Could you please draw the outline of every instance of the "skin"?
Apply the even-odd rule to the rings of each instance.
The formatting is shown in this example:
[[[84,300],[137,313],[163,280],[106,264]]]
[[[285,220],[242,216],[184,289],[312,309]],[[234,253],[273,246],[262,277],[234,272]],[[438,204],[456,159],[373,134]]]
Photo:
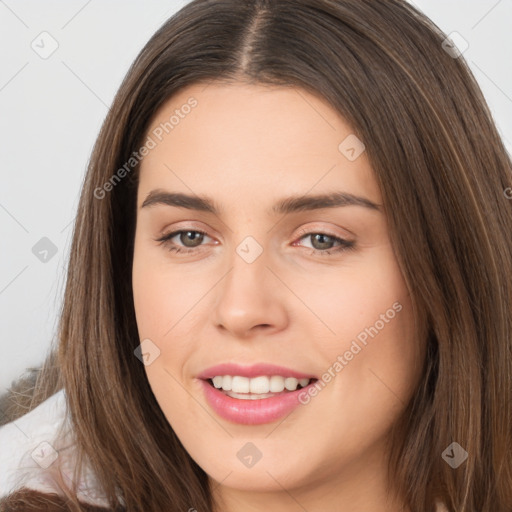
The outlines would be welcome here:
[[[407,510],[393,491],[386,472],[386,441],[388,433],[414,392],[424,356],[414,336],[414,322],[410,297],[390,242],[385,212],[354,205],[278,215],[268,213],[274,203],[287,196],[343,191],[362,196],[382,206],[382,197],[365,151],[352,162],[337,147],[353,130],[324,100],[300,89],[257,85],[216,83],[188,87],[166,102],[152,120],[148,135],[193,96],[199,103],[143,159],[140,171],[133,270],[133,292],[140,340],[150,339],[161,352],[145,369],[151,388],[168,421],[191,456],[208,473],[220,511],[231,512],[279,510],[293,512],[307,510],[366,512]],[[224,362],[277,364],[322,377],[362,330],[375,324],[398,301],[402,308],[307,405],[301,405],[283,420],[263,425],[238,425],[218,417],[205,401],[197,375],[212,365]],[[153,189],[210,196],[222,210],[220,215],[165,205],[140,206]],[[250,264],[236,253],[236,248],[247,236],[253,236],[264,252]],[[247,442],[252,442],[263,456],[251,469],[244,466],[236,454]],[[340,245],[331,239],[315,243],[314,233],[323,233],[356,242],[353,250],[333,252]],[[155,240],[178,229],[186,230],[165,245]],[[186,235],[187,230],[207,231],[201,242]],[[171,244],[194,250],[189,254],[168,251]]]

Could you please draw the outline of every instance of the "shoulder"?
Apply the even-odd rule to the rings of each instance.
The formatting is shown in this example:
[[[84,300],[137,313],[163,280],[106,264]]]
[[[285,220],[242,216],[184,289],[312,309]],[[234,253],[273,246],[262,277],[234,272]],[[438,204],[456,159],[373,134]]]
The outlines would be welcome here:
[[[57,469],[61,470],[66,480],[65,485],[71,486],[74,469],[74,448],[66,406],[66,398],[64,390],[60,390],[27,414],[10,423],[0,427],[0,499],[23,487],[44,493],[64,494],[54,478]],[[106,503],[99,491],[96,480],[87,466],[84,470],[85,480],[77,485],[83,495],[78,496],[80,500],[101,505]]]
[[[0,497],[9,493],[19,486],[27,473],[31,473],[35,480],[44,480],[44,472],[38,470],[43,470],[51,465],[55,459],[55,451],[52,447],[51,442],[54,438],[65,417],[65,398],[63,389],[52,396],[28,413],[14,421],[5,425],[0,428],[0,474]]]

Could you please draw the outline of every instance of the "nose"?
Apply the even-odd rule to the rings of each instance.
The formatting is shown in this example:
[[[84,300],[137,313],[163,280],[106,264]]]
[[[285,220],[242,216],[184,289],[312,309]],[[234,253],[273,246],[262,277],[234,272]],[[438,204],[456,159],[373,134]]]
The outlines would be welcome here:
[[[276,270],[268,268],[269,261],[266,250],[254,261],[250,263],[246,261],[234,251],[231,261],[231,269],[216,289],[217,294],[213,316],[216,327],[227,332],[240,339],[248,338],[263,331],[269,334],[286,328],[289,320],[286,303],[289,298],[290,293],[275,276]]]

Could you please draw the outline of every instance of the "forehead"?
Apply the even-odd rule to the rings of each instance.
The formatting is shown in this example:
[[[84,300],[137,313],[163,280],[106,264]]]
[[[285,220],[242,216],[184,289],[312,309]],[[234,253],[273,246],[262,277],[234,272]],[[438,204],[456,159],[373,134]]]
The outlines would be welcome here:
[[[343,118],[323,99],[300,88],[235,83],[231,84],[210,83],[193,85],[183,89],[164,103],[152,119],[146,135],[153,141],[153,147],[143,159],[141,165],[140,188],[168,185],[183,190],[202,192],[221,191],[239,194],[253,194],[262,189],[281,195],[284,191],[292,193],[304,193],[314,188],[314,192],[323,192],[342,187],[355,194],[367,194],[380,203],[380,193],[363,145]]]

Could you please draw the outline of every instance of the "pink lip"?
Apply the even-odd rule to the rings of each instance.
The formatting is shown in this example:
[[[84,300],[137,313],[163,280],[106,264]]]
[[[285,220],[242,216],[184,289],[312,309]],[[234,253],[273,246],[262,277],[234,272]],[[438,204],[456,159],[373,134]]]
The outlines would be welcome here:
[[[311,382],[308,386],[299,390],[288,392],[284,392],[273,397],[254,400],[246,400],[233,398],[228,396],[221,391],[213,387],[208,380],[200,380],[207,401],[211,408],[221,417],[234,423],[249,425],[255,425],[269,423],[277,420],[290,413],[301,404],[299,397],[301,393],[307,393],[310,386],[313,386],[316,381]]]
[[[200,373],[197,377],[204,380],[214,378],[212,377],[225,375],[238,376],[242,376],[250,378],[261,376],[267,376],[278,375],[284,377],[294,377],[298,379],[307,378],[316,378],[314,375],[302,373],[288,368],[271,364],[261,363],[248,366],[243,366],[230,363],[224,363],[209,368]]]
[[[213,387],[208,381],[214,377],[227,375],[236,376],[252,377],[278,375],[284,377],[294,377],[298,379],[318,379],[313,375],[300,372],[285,367],[263,363],[245,366],[229,363],[224,363],[206,369],[197,376],[201,381],[206,400],[212,409],[221,417],[229,421],[240,424],[253,425],[269,423],[275,421],[288,414],[301,404],[299,397],[301,393],[307,392],[307,388],[313,385],[314,381],[304,388],[290,392],[283,392],[272,397],[253,400],[238,399],[227,396],[224,392]]]

